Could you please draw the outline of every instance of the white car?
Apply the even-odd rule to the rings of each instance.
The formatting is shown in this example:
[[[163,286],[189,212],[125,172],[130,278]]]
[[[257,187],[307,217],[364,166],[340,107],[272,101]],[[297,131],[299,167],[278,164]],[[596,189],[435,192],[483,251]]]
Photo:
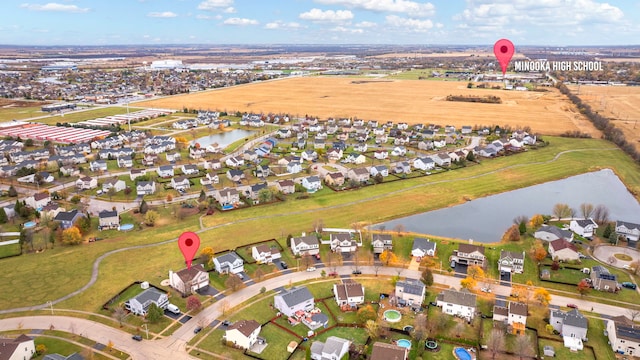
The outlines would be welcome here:
[[[480,291],[487,293],[491,293],[491,289],[486,287],[484,287],[480,289],[482,290]]]
[[[308,267],[306,271],[311,272],[316,270],[316,267]]]

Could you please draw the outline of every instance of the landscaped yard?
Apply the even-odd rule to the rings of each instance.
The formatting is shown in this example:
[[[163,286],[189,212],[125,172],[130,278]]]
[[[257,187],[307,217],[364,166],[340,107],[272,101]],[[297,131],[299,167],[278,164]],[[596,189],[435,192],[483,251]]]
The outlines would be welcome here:
[[[277,359],[282,358],[283,354],[287,354],[287,346],[291,341],[300,342],[300,339],[272,324],[263,325],[260,336],[266,339],[268,345],[265,349],[259,356],[264,359]],[[305,326],[301,324],[297,326]]]

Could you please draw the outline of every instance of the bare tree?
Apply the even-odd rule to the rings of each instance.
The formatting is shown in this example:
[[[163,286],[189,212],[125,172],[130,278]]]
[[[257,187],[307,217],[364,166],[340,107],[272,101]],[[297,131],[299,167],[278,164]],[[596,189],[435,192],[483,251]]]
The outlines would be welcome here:
[[[635,322],[638,317],[640,317],[640,310],[630,309],[629,308],[628,313],[632,321]]]
[[[394,228],[394,232],[395,230],[398,236],[402,236],[402,234],[406,231],[406,227],[402,224],[397,224]]]
[[[519,356],[520,360],[521,360],[525,357],[529,357],[532,356],[532,345],[530,340],[528,336],[525,335],[519,336],[516,339],[514,346],[515,350],[514,352]]]
[[[127,315],[128,315],[126,311],[123,307],[119,306],[116,306],[113,311],[113,317],[119,322],[119,326],[121,327],[123,326],[123,322]]]
[[[566,204],[559,203],[554,205],[553,210],[553,215],[558,219],[566,218],[571,216],[571,208]]]
[[[529,220],[527,216],[525,215],[518,215],[520,216],[516,216],[513,220],[513,223],[516,225],[521,225],[519,224],[524,223],[526,224]]]
[[[411,334],[414,339],[418,341],[425,340],[429,335],[427,327],[427,315],[421,313],[416,316],[414,323],[414,328]]]
[[[580,206],[580,210],[582,217],[586,219],[591,217],[593,213],[594,209],[594,205],[589,203],[582,203]]]
[[[605,206],[601,204],[598,204],[593,211],[592,216],[593,220],[600,225],[605,223],[609,221],[609,218],[610,214],[609,209]]]
[[[505,335],[503,330],[499,328],[493,328],[487,342],[488,349],[492,354],[492,359],[495,359],[498,352],[499,352],[504,348],[505,344]]]
[[[342,255],[338,252],[329,252],[327,256],[327,264],[329,268],[330,268],[333,273],[337,272],[337,267],[342,265],[343,261]]]

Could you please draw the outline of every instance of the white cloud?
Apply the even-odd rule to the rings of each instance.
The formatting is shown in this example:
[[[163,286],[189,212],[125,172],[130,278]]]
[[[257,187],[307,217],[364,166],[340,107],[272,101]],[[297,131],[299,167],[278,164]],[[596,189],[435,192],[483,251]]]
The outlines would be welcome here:
[[[428,2],[421,2],[405,0],[315,0],[316,2],[328,5],[340,5],[352,8],[378,12],[384,12],[405,13],[412,16],[417,17],[433,16],[435,13],[435,6]]]
[[[421,20],[409,18],[405,18],[394,15],[388,15],[385,19],[387,24],[393,27],[400,28],[408,32],[427,32],[435,26],[431,20]]]
[[[196,19],[203,20],[209,20],[213,19],[213,17],[208,15],[198,14],[197,16],[196,14]]]
[[[329,30],[336,32],[346,33],[353,34],[360,34],[364,33],[364,30],[362,29],[357,29],[349,28],[341,26],[337,26]]]
[[[275,20],[277,21],[270,22],[266,24],[265,24],[264,28],[267,29],[271,30],[288,29],[297,29],[302,28],[300,24],[296,22],[290,22],[286,23],[280,20]]]
[[[259,23],[258,21],[253,19],[242,18],[232,17],[234,18],[229,18],[225,20],[224,20],[223,24],[228,25],[242,26],[253,25],[258,25]]]
[[[233,0],[205,0],[200,3],[197,8],[200,10],[219,10],[227,8],[232,6],[234,2]]]
[[[235,8],[233,7],[228,7],[222,12],[227,13],[235,13],[237,12]]]
[[[38,4],[33,4],[25,3],[20,5],[23,8],[33,11],[46,11],[61,12],[82,13],[87,12],[91,9],[87,8],[81,8],[76,5],[68,5],[56,3]]]
[[[378,23],[366,21],[363,21],[355,24],[356,27],[365,28],[369,28],[376,27]]]
[[[313,21],[320,22],[339,22],[351,20],[354,16],[352,12],[348,10],[328,10],[324,11],[314,8],[309,11],[302,13],[299,16],[300,19]]]
[[[147,15],[148,17],[161,18],[173,18],[178,16],[178,15],[174,13],[169,11],[164,11],[166,12],[151,12]]]

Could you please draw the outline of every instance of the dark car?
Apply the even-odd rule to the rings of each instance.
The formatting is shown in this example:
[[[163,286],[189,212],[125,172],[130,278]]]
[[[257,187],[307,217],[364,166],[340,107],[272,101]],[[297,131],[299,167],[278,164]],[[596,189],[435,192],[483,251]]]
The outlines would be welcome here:
[[[223,326],[230,326],[231,324],[232,323],[228,320],[224,320],[222,323]]]
[[[622,282],[621,285],[622,287],[630,289],[634,289],[634,291],[637,287],[637,285],[631,282]]]
[[[566,305],[567,307],[577,309],[578,307],[577,305],[570,303]]]
[[[133,335],[132,338],[133,340],[138,341],[142,341],[142,336],[140,335]]]
[[[333,277],[334,277],[338,276],[338,273],[336,272],[331,272],[327,275]]]
[[[194,331],[195,334],[200,333],[198,332],[202,331],[202,328],[203,327],[199,326],[195,328]]]
[[[281,267],[284,269],[288,269],[288,265],[284,262],[280,262]]]
[[[358,275],[362,274],[362,271],[359,270],[355,270],[351,272],[353,273],[351,274]]]

